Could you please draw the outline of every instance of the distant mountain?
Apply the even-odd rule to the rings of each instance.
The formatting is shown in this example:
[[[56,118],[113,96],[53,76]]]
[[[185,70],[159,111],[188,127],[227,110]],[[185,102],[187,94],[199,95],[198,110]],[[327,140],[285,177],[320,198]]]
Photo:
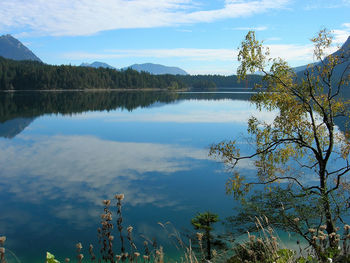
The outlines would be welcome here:
[[[167,74],[178,75],[188,75],[188,73],[180,68],[176,67],[171,67],[158,64],[149,63],[146,63],[142,64],[134,64],[128,67],[122,69],[124,69],[131,68],[135,70],[140,72],[143,71],[148,72],[155,75]]]
[[[301,65],[303,66],[294,67],[293,69],[295,73],[296,73],[306,70],[308,65]],[[312,65],[316,65],[318,63],[309,63]]]
[[[114,67],[109,65],[109,64],[101,62],[98,62],[96,61],[90,64],[88,63],[83,63],[79,66],[87,67],[100,68],[108,68],[117,70],[118,69]]]
[[[347,40],[341,47],[341,48],[329,56],[339,56],[343,54],[343,55],[350,56],[350,35]],[[335,69],[335,75],[340,74],[350,62],[350,61],[347,61],[347,62],[337,66]],[[308,65],[301,65],[303,66],[294,67],[293,69],[298,75],[306,70]],[[314,62],[316,63],[311,63],[311,67],[314,66],[320,66],[320,62]],[[325,63],[328,59],[329,58],[325,58]]]
[[[16,60],[30,60],[37,61],[41,62],[41,60],[30,50],[20,42],[20,41],[8,34],[9,35],[4,35],[0,36],[0,56],[4,57],[5,58]]]
[[[350,75],[350,35],[346,42],[342,46],[342,47],[332,54],[324,59],[324,62],[327,63],[330,56],[338,56],[340,60],[344,60],[339,64],[334,68],[332,75],[332,79],[331,81],[334,85],[338,83],[342,76]],[[339,96],[347,100],[350,100],[350,84],[348,84],[340,90]],[[305,78],[305,73],[307,69],[305,64],[305,66],[301,66],[294,69],[297,75],[300,79]],[[337,118],[336,123],[342,131],[346,131],[345,124],[346,118]],[[321,62],[317,62],[312,65],[313,67],[318,66],[322,67]],[[298,68],[302,70],[297,71]]]
[[[336,51],[333,55],[339,56],[340,60],[342,60],[343,63],[339,64],[335,69],[334,73],[334,77],[337,79],[340,79],[344,71],[345,71],[345,75],[350,75],[350,35],[347,40],[342,46],[340,49]],[[344,95],[345,95],[346,92],[346,97],[348,99],[350,99],[350,92],[348,88],[345,93],[345,89],[344,91]],[[348,84],[347,87],[350,88],[350,84]],[[326,62],[328,62],[327,59],[326,57]]]
[[[350,35],[344,44],[343,44],[341,48],[334,53],[334,55],[341,55],[344,51],[348,53],[345,54],[349,55],[350,49]]]
[[[340,79],[342,75],[347,76],[345,75],[350,75],[350,35],[345,43],[335,52],[327,57],[324,58],[323,61],[326,65],[329,61],[330,57],[336,57],[340,60],[338,64],[334,69],[332,73],[332,77],[331,80],[334,85]],[[316,70],[316,67],[320,67],[321,70],[323,66],[321,62],[315,62],[308,65],[304,65],[292,68],[299,79],[304,79],[306,71],[312,72],[313,69],[314,71],[313,75],[317,75],[318,70]],[[340,92],[341,92],[341,96],[347,99],[350,99],[350,89],[350,84],[348,84],[346,89],[343,88]],[[309,70],[308,68],[309,65]]]

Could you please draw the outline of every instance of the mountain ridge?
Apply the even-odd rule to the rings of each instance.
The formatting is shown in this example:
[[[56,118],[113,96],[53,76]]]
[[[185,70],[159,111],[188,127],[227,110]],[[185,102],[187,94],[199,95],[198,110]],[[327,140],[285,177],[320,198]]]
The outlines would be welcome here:
[[[348,55],[350,55],[350,35],[347,39],[338,50],[326,57],[325,60],[327,60],[329,56],[337,56],[341,55],[342,52],[348,52]],[[295,67],[293,67],[293,70],[296,72],[294,73],[304,72],[310,64],[311,67],[320,65],[320,64],[319,60],[318,62],[310,63],[308,64]]]
[[[159,64],[149,63],[145,63],[141,64],[134,64],[124,68],[122,69],[124,70],[128,68],[131,68],[139,72],[143,71],[156,75],[168,74],[177,75],[188,75],[188,73],[182,69],[178,67],[168,66],[163,65]]]
[[[331,56],[340,58],[339,64],[332,70],[331,84],[336,86],[340,79],[345,77],[346,75],[350,75],[350,35],[345,43],[336,51],[323,59],[323,62],[319,62],[311,63],[309,68],[308,65],[300,66],[296,68],[300,68],[305,67],[301,70],[295,72],[300,80],[305,79],[305,74],[306,76],[307,71],[312,72],[314,68],[316,73],[324,67],[322,63],[327,64]],[[350,100],[350,85],[349,83],[342,86],[339,90],[339,97],[343,98],[346,100]],[[343,132],[347,131],[347,125],[345,117],[340,116],[336,119],[335,123],[339,128]]]
[[[38,57],[27,47],[17,39],[8,34],[0,36],[0,56],[1,56],[7,59],[11,59],[19,61],[22,60],[31,60],[41,62],[43,61]],[[129,66],[122,68],[123,71],[129,68],[133,69],[139,72],[147,72],[151,74],[158,75],[168,74],[175,75],[189,75],[186,71],[178,67],[172,66],[167,66],[159,64],[151,63],[145,63],[141,64],[133,64]],[[95,61],[91,63],[83,63],[79,66],[85,67],[100,68],[107,68],[116,70],[120,70],[104,62]]]
[[[118,69],[108,64],[103,62],[96,61],[92,63],[83,63],[79,66],[86,67],[101,68],[108,68],[117,70]]]
[[[42,62],[40,58],[39,58],[27,47],[18,40],[12,36],[8,34],[0,36],[0,56],[1,56],[8,59],[19,60],[30,60]]]

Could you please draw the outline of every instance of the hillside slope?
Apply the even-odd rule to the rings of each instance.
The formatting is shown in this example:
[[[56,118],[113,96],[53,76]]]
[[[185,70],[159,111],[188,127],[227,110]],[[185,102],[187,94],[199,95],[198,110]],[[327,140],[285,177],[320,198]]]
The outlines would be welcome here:
[[[41,60],[29,49],[18,40],[10,35],[3,35],[1,36],[0,37],[0,56],[1,56],[5,58],[16,60],[30,60],[37,61],[41,62]]]

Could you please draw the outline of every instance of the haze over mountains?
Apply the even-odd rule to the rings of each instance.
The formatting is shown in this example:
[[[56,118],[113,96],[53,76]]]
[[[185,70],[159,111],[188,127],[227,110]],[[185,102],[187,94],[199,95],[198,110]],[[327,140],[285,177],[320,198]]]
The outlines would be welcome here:
[[[126,70],[126,69],[130,68],[139,72],[147,72],[156,75],[168,74],[177,75],[188,75],[188,73],[182,69],[177,67],[172,67],[166,66],[159,64],[147,63],[143,63],[145,64],[134,64],[127,67],[122,68],[122,70]],[[92,63],[83,63],[79,66],[91,67],[96,68],[101,68],[99,67],[106,68],[114,69],[118,70],[118,69],[106,63],[96,61]]]

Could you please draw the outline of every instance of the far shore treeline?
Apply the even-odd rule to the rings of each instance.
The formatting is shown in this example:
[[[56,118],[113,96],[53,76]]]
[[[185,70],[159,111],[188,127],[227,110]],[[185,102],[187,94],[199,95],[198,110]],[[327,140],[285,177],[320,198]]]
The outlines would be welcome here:
[[[140,72],[130,69],[119,71],[107,68],[94,68],[66,65],[54,66],[35,61],[17,61],[0,57],[0,90],[67,90],[108,89],[121,89],[136,90],[153,89],[172,90],[197,89],[210,90],[219,87],[253,87],[255,83],[261,81],[261,76],[257,75],[253,75],[249,76],[248,81],[240,82],[236,76],[206,75],[172,75],[168,74],[162,75],[155,75],[145,72]]]

